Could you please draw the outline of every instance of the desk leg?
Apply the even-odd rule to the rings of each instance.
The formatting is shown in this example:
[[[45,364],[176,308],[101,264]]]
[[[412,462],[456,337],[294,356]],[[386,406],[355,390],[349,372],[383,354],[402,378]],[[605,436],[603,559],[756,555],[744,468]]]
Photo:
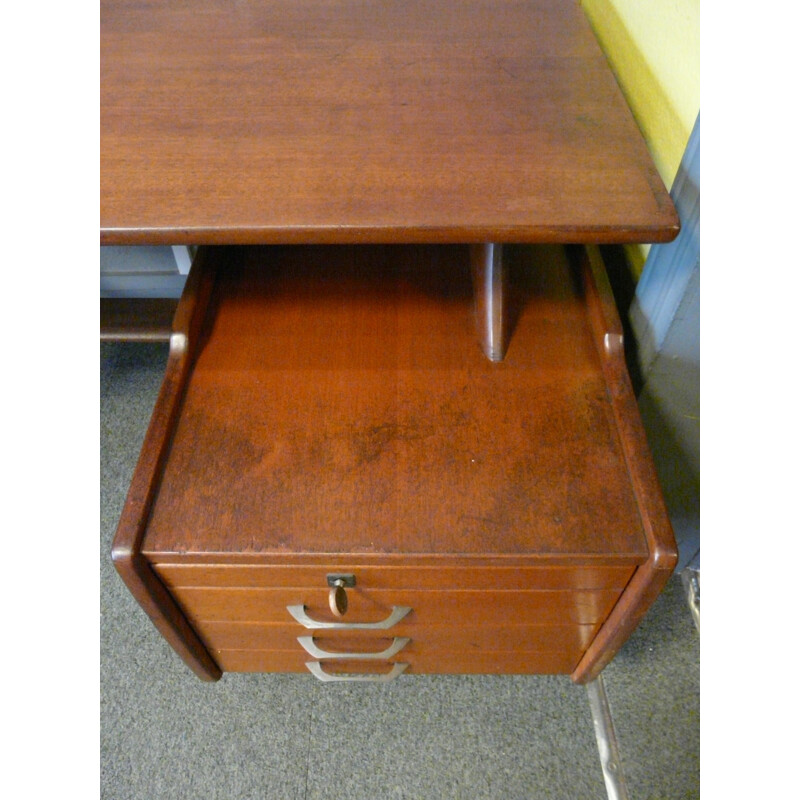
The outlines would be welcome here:
[[[482,350],[491,361],[498,362],[503,360],[507,348],[508,326],[506,302],[507,286],[506,269],[504,264],[501,244],[486,243],[470,245],[470,254],[477,329]]]
[[[621,760],[610,710],[603,681],[602,674],[586,685],[591,710],[608,800],[628,800],[629,797],[622,770]]]

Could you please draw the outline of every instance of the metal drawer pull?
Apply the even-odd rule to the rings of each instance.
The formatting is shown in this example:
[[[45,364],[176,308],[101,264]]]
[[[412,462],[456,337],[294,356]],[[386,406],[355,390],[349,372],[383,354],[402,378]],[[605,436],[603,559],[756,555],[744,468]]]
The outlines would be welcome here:
[[[355,652],[351,653],[329,652],[319,648],[312,636],[297,637],[299,642],[308,653],[315,658],[331,660],[342,659],[355,659],[364,660],[381,659],[386,660],[397,654],[410,640],[410,638],[395,637],[392,643],[387,649],[382,652],[375,653],[369,652]]]
[[[394,606],[390,615],[384,620],[372,623],[333,622],[319,621],[310,618],[306,612],[304,605],[292,605],[286,607],[294,619],[308,629],[332,629],[341,630],[388,629],[395,625],[411,611],[411,607]]]
[[[348,600],[345,588],[345,582],[340,579],[335,581],[329,592],[329,606],[334,616],[343,617],[347,610],[348,606]]]
[[[326,673],[319,662],[306,662],[306,665],[310,672],[319,680],[325,682],[388,682],[396,678],[408,667],[408,663],[394,663],[390,672],[381,674],[361,674],[353,675],[341,674],[341,675]]]
[[[343,617],[348,608],[348,599],[345,587],[353,588],[356,584],[356,579],[354,574],[350,573],[331,573],[326,576],[327,583],[330,588],[329,595],[329,606],[334,616],[339,618]]]

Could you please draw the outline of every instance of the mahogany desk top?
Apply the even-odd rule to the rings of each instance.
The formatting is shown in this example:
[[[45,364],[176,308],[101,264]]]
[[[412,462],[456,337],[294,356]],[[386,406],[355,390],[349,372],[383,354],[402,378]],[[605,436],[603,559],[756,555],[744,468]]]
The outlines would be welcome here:
[[[577,0],[402,0],[101,0],[101,244],[190,244],[504,242],[656,242],[674,239],[680,223],[638,129]]]

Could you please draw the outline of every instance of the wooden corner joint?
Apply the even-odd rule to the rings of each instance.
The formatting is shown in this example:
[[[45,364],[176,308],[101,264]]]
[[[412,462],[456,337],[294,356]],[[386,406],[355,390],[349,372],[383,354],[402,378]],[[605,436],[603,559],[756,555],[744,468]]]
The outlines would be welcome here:
[[[112,548],[112,559],[119,574],[134,597],[145,611],[157,629],[197,676],[204,681],[216,681],[222,676],[221,671],[171,595],[155,574],[147,561],[140,553],[134,552],[127,546],[115,544]]]

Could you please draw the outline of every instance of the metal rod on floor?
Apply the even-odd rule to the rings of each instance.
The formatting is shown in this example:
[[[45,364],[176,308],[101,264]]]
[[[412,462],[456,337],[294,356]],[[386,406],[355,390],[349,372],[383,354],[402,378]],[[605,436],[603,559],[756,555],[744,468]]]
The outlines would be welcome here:
[[[589,701],[607,794],[609,800],[629,800],[629,796],[626,788],[618,745],[602,676],[602,674],[586,685]]]

